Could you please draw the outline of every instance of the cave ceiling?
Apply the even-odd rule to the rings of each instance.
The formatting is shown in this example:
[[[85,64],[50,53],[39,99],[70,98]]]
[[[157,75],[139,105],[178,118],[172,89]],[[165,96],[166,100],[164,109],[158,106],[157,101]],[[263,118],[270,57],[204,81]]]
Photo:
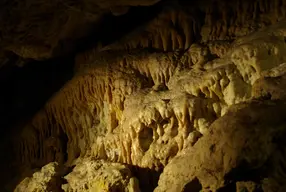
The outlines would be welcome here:
[[[80,192],[89,191],[154,191],[159,192],[198,191],[286,191],[286,145],[284,139],[286,135],[286,123],[284,115],[286,111],[286,17],[286,0],[189,0],[53,0],[49,1],[35,0],[1,0],[0,5],[0,132],[1,138],[0,149],[7,157],[3,159],[0,173],[0,189],[17,192],[52,191]]]
[[[54,0],[49,2],[32,0],[16,1],[1,1],[1,6],[0,10],[1,16],[0,25],[1,33],[1,39],[0,43],[2,50],[11,51],[20,56],[26,58],[30,58],[40,60],[49,58],[60,55],[64,53],[72,51],[76,45],[77,40],[84,38],[91,35],[96,36],[104,35],[100,31],[105,18],[112,15],[120,16],[126,14],[130,7],[139,6],[149,6],[158,2],[160,0],[126,1],[102,1],[104,0],[94,1],[90,0],[84,1],[74,1]],[[98,37],[93,40],[99,40],[103,37]]]
[[[43,1],[26,0],[20,1],[15,0],[7,1],[2,0],[1,3],[0,31],[1,59],[5,51],[12,52],[23,58],[28,58],[38,60],[42,60],[76,52],[81,48],[86,50],[87,44],[92,44],[92,46],[106,46],[118,40],[119,46],[109,46],[104,49],[119,49],[126,48],[131,49],[135,47],[146,47],[159,48],[164,50],[168,50],[188,48],[193,41],[227,40],[231,40],[250,32],[274,23],[284,17],[284,8],[283,1],[273,1],[272,5],[268,5],[267,1],[213,1],[209,0],[199,1],[194,0],[190,1],[161,1],[157,0],[115,1],[103,1],[92,0],[74,1],[56,0],[47,2]],[[5,64],[4,60],[1,65]]]

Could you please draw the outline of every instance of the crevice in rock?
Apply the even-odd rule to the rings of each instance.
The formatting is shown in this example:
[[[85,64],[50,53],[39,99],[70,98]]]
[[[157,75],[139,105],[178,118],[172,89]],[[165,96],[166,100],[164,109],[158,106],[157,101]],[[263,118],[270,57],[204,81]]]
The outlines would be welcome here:
[[[265,173],[263,173],[262,174],[261,169],[256,169],[250,168],[253,166],[250,166],[244,159],[236,168],[232,169],[229,173],[225,175],[224,180],[225,178],[226,182],[237,181],[251,181],[258,182],[263,178]]]
[[[264,177],[265,178],[267,175],[268,171],[267,171],[262,168],[253,169],[244,159],[237,167],[233,169],[224,177],[225,181],[225,186],[218,189],[218,192],[236,192],[237,190],[236,182],[252,182],[258,184],[260,184]],[[259,188],[256,187],[255,192],[262,192],[263,190]],[[246,191],[248,191],[247,188]]]
[[[133,174],[139,181],[139,186],[141,190],[141,191],[148,192],[153,192],[156,187],[157,187],[159,178],[161,173],[163,172],[163,169],[158,170],[158,171],[148,168],[143,168],[136,166],[131,166],[131,170]]]
[[[196,192],[200,192],[202,190],[202,186],[200,182],[196,177],[195,179],[194,179],[190,182],[186,184],[183,190],[183,192],[191,192],[189,191]]]
[[[236,183],[234,182],[230,182],[232,183],[226,184],[227,185],[223,187],[218,189],[217,192],[237,192],[236,189]]]

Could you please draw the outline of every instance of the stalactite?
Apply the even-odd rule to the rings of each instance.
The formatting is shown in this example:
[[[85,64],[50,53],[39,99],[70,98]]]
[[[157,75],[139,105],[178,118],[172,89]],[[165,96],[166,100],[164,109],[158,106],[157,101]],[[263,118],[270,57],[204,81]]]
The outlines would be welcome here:
[[[164,11],[155,19],[148,24],[142,29],[138,29],[137,31],[130,34],[125,37],[118,42],[110,45],[101,50],[108,50],[110,49],[115,50],[134,49],[138,48],[138,44],[142,48],[153,48],[164,51],[173,51],[177,49],[185,50],[190,46],[196,36],[198,36],[200,30],[200,26],[198,21],[195,22],[194,16],[188,14],[192,14],[191,12],[189,13],[183,11],[179,9],[169,10]],[[183,33],[179,32],[182,30]],[[153,43],[146,43],[151,42]],[[172,39],[172,41],[169,40]]]
[[[213,121],[224,114],[228,107],[237,103],[246,101],[251,98],[251,92],[252,86],[264,70],[278,65],[286,60],[283,54],[285,52],[284,39],[272,36],[281,34],[280,29],[258,33],[259,38],[251,36],[239,39],[231,45],[220,42],[222,48],[216,48],[216,42],[207,45],[191,43],[191,37],[185,36],[191,28],[183,27],[187,30],[180,36],[178,31],[167,32],[158,30],[156,34],[157,43],[153,44],[159,47],[163,45],[165,52],[169,47],[176,48],[189,48],[182,56],[172,53],[127,52],[103,52],[97,53],[93,50],[84,53],[80,60],[78,60],[75,77],[64,86],[46,105],[34,118],[31,123],[24,128],[17,147],[21,155],[20,160],[25,163],[35,163],[39,152],[42,162],[54,160],[57,153],[63,153],[62,149],[67,150],[69,163],[80,155],[84,156],[86,154],[116,162],[127,163],[141,167],[158,168],[164,166],[179,152],[189,145],[193,145],[200,136],[205,134]],[[225,11],[222,21],[211,30],[212,35],[226,34],[225,25],[229,23]],[[58,137],[61,131],[68,137],[67,149],[63,149]],[[209,61],[209,50],[211,53],[220,52],[221,58]],[[248,11],[250,7],[239,7],[238,11]],[[278,45],[275,50],[268,54],[274,44]],[[173,22],[179,23],[180,19],[177,15]],[[239,17],[236,21],[243,22],[246,18]],[[215,49],[224,49],[226,53],[222,53]],[[182,26],[192,26],[188,21]],[[170,37],[172,37],[172,46],[170,46]],[[264,40],[262,45],[260,35]],[[134,41],[131,46],[135,46]]]
[[[216,1],[208,7],[210,9],[206,9],[206,14],[205,23],[202,29],[202,33],[201,34],[204,42],[215,40],[230,40],[242,36],[249,34],[255,30],[264,26],[258,26],[257,24],[258,22],[266,25],[271,25],[284,18],[284,10],[286,5],[284,1],[280,0],[274,1],[268,1],[260,0],[255,2],[237,1],[234,3],[228,3],[225,1],[221,2],[220,6],[216,6]],[[214,15],[218,18],[213,19]],[[228,13],[231,13],[231,16],[228,16]],[[214,10],[218,12],[215,14]]]

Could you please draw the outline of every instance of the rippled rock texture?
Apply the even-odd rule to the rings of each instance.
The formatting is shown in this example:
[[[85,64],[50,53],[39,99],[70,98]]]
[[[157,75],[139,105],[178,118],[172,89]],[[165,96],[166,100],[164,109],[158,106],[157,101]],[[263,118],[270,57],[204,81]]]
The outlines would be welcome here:
[[[57,190],[72,191],[154,191],[158,192],[197,191],[285,191],[285,145],[284,140],[286,128],[285,112],[286,34],[285,1],[251,1],[222,2],[215,1],[197,2],[161,2],[161,10],[154,18],[107,45],[98,45],[76,54],[73,78],[48,100],[43,108],[13,136],[14,162],[20,171],[45,166],[29,178],[19,177],[19,181],[25,179],[17,186],[16,191],[46,191],[50,183],[57,181]],[[17,50],[10,44],[4,49],[11,50],[22,57],[35,58],[53,57],[50,53],[58,42],[54,42],[41,56],[24,47],[32,44],[16,44]],[[110,8],[114,15],[128,14],[128,8],[136,4],[125,1],[122,7]],[[42,176],[47,168],[58,164],[61,170]],[[156,184],[146,190],[147,177],[153,179]],[[101,11],[112,5],[95,1]],[[58,174],[63,180],[52,179],[54,174]],[[136,5],[149,5],[155,2],[142,2]],[[155,176],[161,173],[160,178]],[[146,177],[141,176],[147,172]]]

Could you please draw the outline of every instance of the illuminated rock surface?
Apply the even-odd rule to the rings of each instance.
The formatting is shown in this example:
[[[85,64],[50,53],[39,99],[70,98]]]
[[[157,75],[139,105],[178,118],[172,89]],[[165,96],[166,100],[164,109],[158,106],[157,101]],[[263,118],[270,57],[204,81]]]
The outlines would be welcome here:
[[[80,160],[75,167],[72,172],[68,174],[65,178],[68,183],[62,186],[63,190],[67,192],[82,191],[116,191],[135,192],[140,192],[137,179],[133,177],[131,171],[124,165],[117,163],[111,163],[105,162],[101,160],[97,161],[87,160]]]
[[[284,139],[286,131],[284,114],[286,109],[285,103],[280,101],[275,103],[271,101],[267,102],[254,101],[252,102],[233,105],[225,115],[214,122],[210,127],[210,131],[205,135],[192,147],[185,149],[179,154],[165,167],[164,171],[160,177],[159,185],[155,191],[183,191],[184,187],[186,192],[194,187],[200,186],[203,191],[213,191],[222,190],[233,191],[236,187],[241,187],[241,181],[248,181],[257,184],[257,191],[260,187],[264,191],[281,191],[285,190],[285,160],[285,143]],[[271,187],[269,188],[269,181]]]
[[[62,13],[62,17],[68,17],[70,22],[62,24],[58,16],[58,8],[47,26],[46,35],[42,35],[37,28],[45,29],[44,24],[39,21],[39,25],[25,25],[20,22],[2,30],[3,36],[2,47],[0,68],[7,65],[6,52],[11,51],[21,57],[17,61],[17,65],[25,68],[24,62],[28,59],[40,60],[74,53],[74,74],[38,111],[33,117],[16,127],[12,139],[14,152],[12,161],[18,175],[13,184],[18,184],[15,191],[48,191],[52,183],[57,185],[52,191],[82,192],[87,191],[153,191],[157,192],[198,191],[284,191],[286,181],[285,158],[286,110],[286,41],[285,2],[280,0],[270,1],[262,0],[254,2],[246,1],[227,2],[207,1],[203,2],[143,1],[98,1],[91,2],[86,1],[76,4],[62,4],[71,8]],[[158,12],[155,16],[139,25],[135,25],[127,31],[107,43],[102,40],[99,33],[95,44],[79,51],[75,42],[89,34],[89,24],[104,22],[106,11],[118,20],[132,15],[138,9],[137,5],[144,6],[144,10],[150,7]],[[43,168],[31,177],[24,174],[26,169]],[[31,35],[21,37],[16,33],[20,26]],[[22,20],[28,23],[34,18],[32,11]],[[73,15],[80,8],[88,15]],[[65,41],[67,47],[59,47],[60,41]],[[82,33],[71,30],[82,27]],[[52,2],[50,9],[58,4]],[[45,16],[49,8],[42,12]],[[62,169],[56,170],[56,165]]]
[[[28,177],[23,180],[15,189],[15,192],[21,192],[25,191],[30,192],[34,192],[53,191],[57,191],[57,190],[60,186],[60,178],[58,174],[58,164],[54,162],[48,164],[41,168],[42,169],[38,171],[34,173],[33,173],[32,177]]]

